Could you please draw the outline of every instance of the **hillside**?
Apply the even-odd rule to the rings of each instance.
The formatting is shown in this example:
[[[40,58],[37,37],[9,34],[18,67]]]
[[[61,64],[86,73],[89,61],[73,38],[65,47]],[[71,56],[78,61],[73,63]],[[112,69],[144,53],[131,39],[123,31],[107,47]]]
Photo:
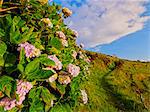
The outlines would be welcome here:
[[[88,105],[84,106],[84,105],[78,109],[82,112],[145,112],[150,111],[150,63],[142,62],[131,61],[119,59],[116,57],[109,56],[92,52],[87,51],[87,55],[91,57],[91,65],[90,70],[91,74],[88,76],[88,80],[82,85],[85,86],[89,96],[89,101]]]

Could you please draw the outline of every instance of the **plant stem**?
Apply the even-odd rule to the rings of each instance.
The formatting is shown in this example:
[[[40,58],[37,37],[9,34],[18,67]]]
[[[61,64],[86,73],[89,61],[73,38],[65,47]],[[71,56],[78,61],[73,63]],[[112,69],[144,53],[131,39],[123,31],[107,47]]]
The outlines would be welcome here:
[[[0,12],[4,12],[7,11],[18,8],[19,7],[12,7],[4,9],[0,8]]]

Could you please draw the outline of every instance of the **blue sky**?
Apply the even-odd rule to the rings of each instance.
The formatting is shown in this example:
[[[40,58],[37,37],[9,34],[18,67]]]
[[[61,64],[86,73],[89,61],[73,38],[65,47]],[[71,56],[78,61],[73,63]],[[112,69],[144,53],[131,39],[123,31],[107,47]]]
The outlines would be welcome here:
[[[77,40],[77,43],[84,43],[85,45],[85,49],[88,49],[93,51],[100,52],[111,55],[115,55],[121,58],[123,58],[133,60],[150,60],[150,18],[150,2],[147,0],[93,0],[53,0],[53,1],[58,3],[73,10],[73,15],[65,21],[68,26],[78,31],[79,32],[79,36]]]

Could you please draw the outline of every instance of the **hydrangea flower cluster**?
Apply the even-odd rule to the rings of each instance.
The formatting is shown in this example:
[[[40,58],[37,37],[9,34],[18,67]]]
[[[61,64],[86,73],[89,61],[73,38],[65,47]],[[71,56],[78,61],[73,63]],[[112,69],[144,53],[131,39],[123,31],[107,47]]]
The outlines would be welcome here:
[[[4,106],[4,110],[7,111],[5,110],[10,110],[16,106],[16,100],[15,99],[11,99],[7,97],[3,98],[0,102],[0,106]]]
[[[66,47],[68,47],[68,41],[66,40],[61,39],[62,45]]]
[[[17,105],[21,105],[24,100],[25,100],[25,96],[30,90],[33,86],[30,82],[24,82],[21,80],[17,80],[17,89],[16,94],[18,95],[19,99],[16,103]]]
[[[69,9],[65,7],[62,9],[62,11],[66,17],[71,16],[72,15],[72,11]]]
[[[80,67],[77,66],[72,64],[69,64],[67,68],[67,71],[74,77],[78,76],[78,75],[80,72]]]
[[[80,59],[84,59],[85,58],[84,54],[80,51],[78,52],[79,56]]]
[[[78,32],[75,30],[71,30],[73,31],[73,35],[74,37],[78,37]]]
[[[56,33],[56,37],[57,35],[61,40],[63,46],[68,47],[68,41],[65,39],[67,39],[65,35],[62,31],[57,31]]]
[[[65,34],[61,31],[57,31],[56,34],[60,39],[66,40],[66,38]]]
[[[45,4],[48,3],[48,0],[38,0],[43,6]]]
[[[59,83],[62,84],[66,84],[66,85],[70,83],[71,81],[70,77],[66,75],[59,75],[58,80]]]
[[[52,29],[53,25],[50,19],[48,18],[44,18],[40,20],[49,26],[47,27],[51,27]]]
[[[4,106],[4,110],[10,110],[16,106],[17,105],[21,105],[24,100],[25,100],[25,96],[30,90],[33,86],[32,85],[30,82],[24,82],[21,80],[17,80],[17,87],[16,94],[18,95],[18,99],[20,100],[12,99],[11,99],[7,97],[3,98],[0,102],[0,106]]]
[[[75,51],[73,51],[72,56],[75,60],[77,56],[77,52]]]
[[[34,47],[36,46],[32,46],[34,45],[27,43],[29,42],[24,42],[26,43],[19,44],[19,46],[18,51],[19,51],[23,48],[24,48],[26,57],[28,58],[37,57],[41,54],[41,51],[38,49]]]
[[[55,66],[53,67],[49,67],[51,68],[55,68],[57,70],[61,70],[62,68],[62,64],[56,56],[57,55],[51,55],[47,57],[49,58],[49,59],[55,62]]]
[[[81,92],[83,102],[85,105],[88,101],[88,99],[87,94],[85,90],[80,90]]]

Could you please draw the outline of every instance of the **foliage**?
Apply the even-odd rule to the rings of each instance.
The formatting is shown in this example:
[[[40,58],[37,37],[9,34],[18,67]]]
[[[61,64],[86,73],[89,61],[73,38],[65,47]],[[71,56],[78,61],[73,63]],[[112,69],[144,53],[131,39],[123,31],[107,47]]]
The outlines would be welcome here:
[[[60,111],[69,112],[73,111],[76,106],[82,104],[80,90],[81,89],[80,84],[85,79],[87,72],[85,68],[88,68],[89,64],[86,60],[88,58],[79,46],[76,45],[76,36],[73,31],[66,26],[63,21],[63,19],[69,16],[73,13],[68,9],[62,7],[53,3],[50,6],[46,1],[38,0],[13,0],[10,2],[3,2],[2,7],[0,11],[0,72],[0,111],[6,110],[10,112],[15,112],[19,111],[26,112],[50,112],[48,111],[56,112]],[[82,58],[78,58],[81,54],[85,56]],[[69,63],[73,65],[72,67],[68,68]],[[73,55],[73,51],[77,53],[76,55]],[[72,68],[76,66],[76,69]],[[68,71],[68,69],[73,71]]]

